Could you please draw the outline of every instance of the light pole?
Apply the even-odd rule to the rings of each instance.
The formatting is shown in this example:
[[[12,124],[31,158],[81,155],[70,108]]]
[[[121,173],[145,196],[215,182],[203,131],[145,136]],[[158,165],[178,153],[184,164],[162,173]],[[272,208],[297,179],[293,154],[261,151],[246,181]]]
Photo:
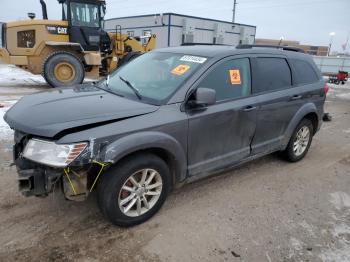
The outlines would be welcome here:
[[[278,44],[280,46],[284,40],[284,38],[285,37],[281,36]]]
[[[335,34],[335,32],[332,32],[329,34],[330,38],[329,47],[327,56],[331,55],[330,54],[333,41],[333,38]]]
[[[234,0],[233,8],[233,12],[232,23],[235,23],[236,10],[237,0]]]

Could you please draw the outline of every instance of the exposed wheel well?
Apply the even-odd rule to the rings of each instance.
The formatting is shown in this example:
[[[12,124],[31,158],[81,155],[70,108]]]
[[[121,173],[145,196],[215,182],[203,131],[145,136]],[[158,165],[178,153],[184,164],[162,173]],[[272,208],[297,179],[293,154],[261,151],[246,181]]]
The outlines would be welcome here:
[[[130,158],[134,156],[132,155],[147,153],[153,154],[157,156],[163,160],[167,165],[172,176],[172,187],[175,185],[178,179],[179,175],[181,171],[176,163],[176,159],[175,158],[171,153],[164,149],[160,148],[147,148],[149,149],[139,150],[131,153],[125,156],[116,162],[115,165],[124,160],[127,158]]]
[[[311,121],[313,126],[313,130],[314,134],[318,131],[317,130],[319,122],[318,117],[316,113],[311,113],[307,114],[304,118],[305,119],[307,119]]]

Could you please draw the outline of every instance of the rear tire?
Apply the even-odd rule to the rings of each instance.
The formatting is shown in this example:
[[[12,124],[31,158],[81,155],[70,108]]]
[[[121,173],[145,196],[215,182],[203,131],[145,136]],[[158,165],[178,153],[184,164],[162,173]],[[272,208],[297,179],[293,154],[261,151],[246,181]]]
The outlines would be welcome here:
[[[312,122],[308,119],[303,119],[298,125],[293,133],[286,149],[284,153],[286,160],[290,161],[291,162],[295,162],[299,161],[304,158],[308,151],[311,145],[313,136],[314,134],[314,128]]]
[[[53,87],[61,87],[77,85],[82,83],[85,77],[85,72],[84,67],[81,61],[78,57],[73,54],[69,52],[59,51],[61,52],[56,52],[47,57],[46,61],[44,62],[43,69],[43,75],[48,84]]]
[[[152,154],[138,154],[124,160],[116,166],[111,168],[103,174],[98,187],[97,198],[98,196],[98,204],[104,216],[114,224],[118,226],[127,227],[136,225],[144,222],[152,217],[162,206],[168,194],[170,187],[170,172],[166,163],[158,157]],[[142,183],[142,177],[145,173],[145,179]],[[149,184],[146,183],[150,179]]]

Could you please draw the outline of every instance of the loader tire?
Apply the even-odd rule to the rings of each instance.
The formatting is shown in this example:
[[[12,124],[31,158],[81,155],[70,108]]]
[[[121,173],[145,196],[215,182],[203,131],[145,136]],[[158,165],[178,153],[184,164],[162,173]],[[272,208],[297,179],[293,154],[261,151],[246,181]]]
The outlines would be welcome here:
[[[55,52],[48,56],[44,63],[43,68],[43,75],[48,84],[53,87],[61,87],[77,85],[82,83],[85,77],[85,72],[83,64],[79,58],[72,53],[63,51],[58,51],[60,52]]]
[[[130,52],[121,59],[118,66],[121,66],[126,64],[138,57],[142,55],[142,53],[138,52]]]

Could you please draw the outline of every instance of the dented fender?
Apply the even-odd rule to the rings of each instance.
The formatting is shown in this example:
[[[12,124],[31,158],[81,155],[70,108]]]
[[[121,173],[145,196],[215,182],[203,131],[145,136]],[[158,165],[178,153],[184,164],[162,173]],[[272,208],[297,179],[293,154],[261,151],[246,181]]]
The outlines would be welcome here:
[[[165,151],[173,158],[175,165],[175,174],[176,182],[181,182],[186,178],[187,170],[187,158],[185,153],[182,147],[178,141],[169,135],[161,132],[155,131],[146,131],[132,134],[121,138],[114,142],[106,146],[104,150],[100,153],[101,161],[108,163],[116,163],[120,160],[126,156],[139,151],[150,149],[161,149]]]

